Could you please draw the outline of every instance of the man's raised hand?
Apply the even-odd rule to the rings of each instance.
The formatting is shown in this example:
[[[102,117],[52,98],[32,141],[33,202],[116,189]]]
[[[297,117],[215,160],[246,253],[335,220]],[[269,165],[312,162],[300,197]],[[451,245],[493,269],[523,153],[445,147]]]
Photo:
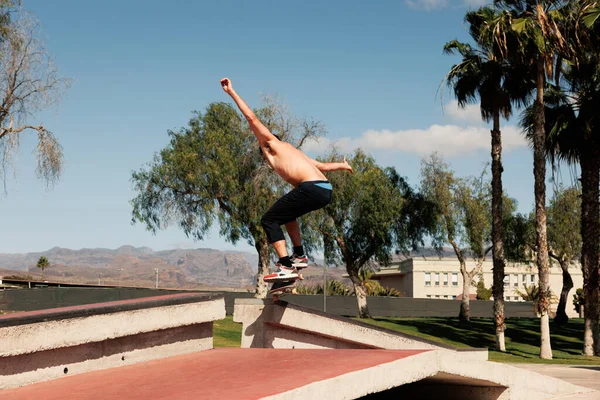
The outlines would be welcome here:
[[[224,78],[220,80],[220,82],[224,91],[229,94],[230,93],[233,91],[232,85],[230,80],[228,78]]]
[[[348,163],[346,159],[346,158],[345,156],[343,162],[345,165],[345,169],[349,171],[352,175],[353,174],[353,170],[351,166]]]

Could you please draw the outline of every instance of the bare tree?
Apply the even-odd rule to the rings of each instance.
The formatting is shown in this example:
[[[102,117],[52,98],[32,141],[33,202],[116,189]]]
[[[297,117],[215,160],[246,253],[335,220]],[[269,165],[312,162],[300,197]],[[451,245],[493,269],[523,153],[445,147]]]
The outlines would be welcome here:
[[[71,84],[71,80],[60,77],[51,57],[47,52],[40,38],[39,23],[30,15],[20,11],[10,22],[4,34],[4,39],[0,44],[0,165],[5,193],[7,172],[11,168],[14,157],[18,151],[21,135],[25,132],[32,131],[37,134],[37,176],[46,182],[47,186],[52,186],[58,179],[62,171],[63,158],[62,147],[51,131],[41,121],[37,126],[28,122],[37,112],[57,104],[62,94]]]

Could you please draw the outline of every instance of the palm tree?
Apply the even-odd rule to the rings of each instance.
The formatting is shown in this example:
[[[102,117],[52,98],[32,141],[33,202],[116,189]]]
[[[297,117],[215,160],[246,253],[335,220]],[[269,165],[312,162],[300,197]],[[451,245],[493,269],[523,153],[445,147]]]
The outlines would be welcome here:
[[[600,233],[599,229],[600,209],[598,204],[600,179],[600,119],[597,111],[600,107],[600,24],[596,23],[594,30],[589,28],[593,25],[585,26],[585,17],[591,14],[584,11],[585,7],[573,8],[566,29],[572,52],[565,54],[569,61],[563,68],[561,86],[552,86],[547,94],[545,112],[547,117],[546,126],[548,133],[546,144],[546,150],[552,165],[562,161],[571,164],[579,163],[581,170],[581,235],[582,239],[581,264],[584,279],[585,307],[585,328],[583,353],[587,355],[600,354],[600,331],[598,327],[600,316],[598,287],[599,283],[598,274],[598,248],[600,248]],[[534,111],[529,110],[524,114],[522,125],[531,137]],[[589,21],[593,24],[598,18]]]
[[[462,58],[461,62],[453,66],[446,77],[448,85],[452,87],[460,108],[479,100],[482,119],[487,122],[494,121],[491,133],[492,177],[492,239],[494,313],[496,336],[496,350],[505,351],[504,330],[504,273],[503,214],[502,162],[501,157],[502,148],[500,124],[500,116],[508,119],[512,112],[513,103],[523,106],[530,92],[523,83],[526,76],[523,70],[518,68],[502,59],[501,54],[487,27],[498,22],[499,13],[491,7],[483,7],[478,10],[466,13],[465,20],[469,26],[470,34],[477,44],[477,49],[455,40],[446,43],[443,50],[449,54],[459,54]]]
[[[495,40],[507,59],[514,63],[535,68],[535,72],[531,76],[535,78],[535,118],[533,126],[533,160],[536,227],[536,254],[540,285],[540,326],[541,330],[540,359],[552,359],[552,353],[550,341],[549,318],[550,302],[546,295],[549,285],[549,260],[547,243],[546,220],[546,185],[545,144],[546,138],[544,104],[544,92],[548,77],[553,77],[553,67],[557,49],[564,47],[565,43],[557,21],[561,15],[560,8],[565,2],[552,0],[495,0],[494,4],[502,11],[502,23],[495,25],[492,29],[495,34]],[[511,32],[517,33],[517,43],[506,41],[508,25]],[[513,38],[512,33],[507,36]]]
[[[44,279],[44,270],[50,266],[50,264],[47,258],[43,256],[41,256],[38,261],[36,266],[42,270],[42,282]]]

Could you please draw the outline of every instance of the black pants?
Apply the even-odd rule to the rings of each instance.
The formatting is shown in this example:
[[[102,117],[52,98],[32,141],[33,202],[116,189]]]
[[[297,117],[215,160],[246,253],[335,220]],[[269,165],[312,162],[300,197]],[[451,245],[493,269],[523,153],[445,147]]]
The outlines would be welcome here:
[[[331,184],[327,181],[306,181],[276,201],[273,205],[264,215],[260,221],[266,233],[269,243],[273,243],[285,239],[281,226],[297,219],[297,218],[310,212],[321,208],[330,203],[332,198],[332,191]]]

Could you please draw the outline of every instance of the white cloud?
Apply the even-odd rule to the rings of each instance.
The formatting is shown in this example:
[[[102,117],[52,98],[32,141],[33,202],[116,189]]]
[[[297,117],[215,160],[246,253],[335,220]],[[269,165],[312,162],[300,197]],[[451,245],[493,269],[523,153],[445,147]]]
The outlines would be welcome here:
[[[405,3],[410,7],[416,9],[420,9],[428,11],[445,8],[448,4],[448,0],[405,0]]]
[[[487,5],[491,5],[493,1],[489,0],[463,0],[464,5],[476,7]]]
[[[386,130],[370,130],[363,133],[359,138],[342,138],[333,142],[328,139],[308,142],[303,150],[321,153],[333,144],[343,152],[350,152],[359,147],[366,151],[388,151],[409,153],[421,156],[426,156],[433,152],[439,152],[442,156],[452,157],[480,151],[490,152],[491,146],[490,129],[485,127],[476,127],[472,126],[464,127],[456,125],[433,125],[426,129],[400,130],[396,131]],[[513,126],[503,126],[502,131],[503,152],[527,146],[526,142],[518,129]]]
[[[343,137],[333,141],[326,138],[306,142],[303,148],[304,151],[312,152],[322,155],[334,146],[341,152],[350,153],[359,147],[368,152],[379,151],[401,152],[425,156],[437,151],[442,155],[449,157],[454,157],[476,152],[484,152],[489,154],[491,147],[491,124],[482,121],[478,104],[468,105],[463,109],[459,107],[457,101],[453,100],[444,105],[444,113],[449,116],[451,123],[445,124],[435,124],[423,129],[397,130],[368,130],[357,137]],[[527,143],[519,127],[508,125],[501,125],[503,153],[516,149],[526,147]]]
[[[464,108],[458,107],[458,101],[454,100],[446,104],[443,109],[445,113],[449,115],[452,120],[457,121],[463,121],[467,123],[479,125],[482,123],[480,108],[480,104],[469,104]]]
[[[444,9],[450,5],[450,0],[404,0],[407,5],[411,8],[421,10],[428,11]],[[494,2],[491,0],[453,0],[454,6],[478,7],[486,5],[490,5]]]

